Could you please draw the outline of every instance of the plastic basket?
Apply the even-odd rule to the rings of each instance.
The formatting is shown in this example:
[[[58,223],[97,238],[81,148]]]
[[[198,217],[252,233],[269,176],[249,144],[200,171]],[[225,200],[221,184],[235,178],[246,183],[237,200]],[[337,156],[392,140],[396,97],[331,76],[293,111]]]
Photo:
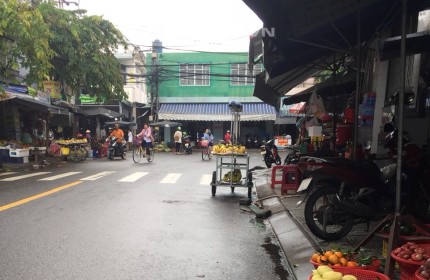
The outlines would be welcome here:
[[[209,141],[207,140],[201,140],[200,144],[201,144],[202,147],[207,147],[209,143]]]
[[[419,269],[420,266],[425,263],[425,261],[417,262],[409,260],[402,259],[396,256],[393,252],[394,250],[391,253],[391,257],[395,260],[399,266],[400,272],[400,280],[410,280],[415,278],[415,273],[417,269]],[[430,244],[420,244],[421,247],[427,250],[430,249]]]
[[[336,267],[332,270],[340,272],[344,275],[350,274],[355,276],[360,280],[389,280],[391,279],[387,276],[381,273],[375,271],[369,270],[358,269],[350,268],[344,268],[340,269]],[[308,279],[308,280],[312,280],[312,274],[311,274]]]
[[[415,272],[415,273],[414,277],[415,276],[414,280],[428,280],[426,279],[421,277],[420,274],[419,270],[418,268]]]
[[[381,265],[381,261],[377,259],[373,259],[371,265],[367,265],[365,266],[361,265],[353,267],[349,267],[337,266],[335,267],[331,265],[327,265],[333,268],[335,268],[341,270],[347,269],[350,270],[356,269],[363,270],[378,271]],[[316,268],[321,265],[322,265],[321,263],[317,263],[311,260],[310,259],[311,264]]]

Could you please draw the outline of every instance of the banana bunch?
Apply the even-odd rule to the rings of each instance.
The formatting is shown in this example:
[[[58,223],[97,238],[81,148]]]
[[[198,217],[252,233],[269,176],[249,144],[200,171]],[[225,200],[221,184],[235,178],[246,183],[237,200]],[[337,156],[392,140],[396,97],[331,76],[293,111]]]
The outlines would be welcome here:
[[[217,144],[213,146],[213,152],[219,154],[232,154],[230,153],[244,154],[246,153],[246,149],[245,146],[241,145],[232,145],[226,144],[228,145],[222,144]]]
[[[64,144],[81,143],[87,143],[87,139],[85,138],[81,139],[73,138],[72,139],[64,140],[56,140],[56,143],[60,144]]]
[[[236,169],[232,172],[230,171],[226,173],[223,177],[223,181],[228,182],[237,183],[241,182],[242,176],[241,171],[238,169]]]

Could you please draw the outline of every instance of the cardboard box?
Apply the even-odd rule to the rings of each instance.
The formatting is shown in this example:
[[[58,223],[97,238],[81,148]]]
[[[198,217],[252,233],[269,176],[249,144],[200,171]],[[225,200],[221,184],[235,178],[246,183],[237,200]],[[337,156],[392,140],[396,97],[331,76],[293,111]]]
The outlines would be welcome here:
[[[30,151],[29,149],[13,149],[15,150],[10,150],[10,154],[9,152],[10,157],[26,157],[28,158]]]
[[[312,137],[313,136],[321,136],[322,134],[322,127],[320,126],[310,126],[308,129],[308,136]]]

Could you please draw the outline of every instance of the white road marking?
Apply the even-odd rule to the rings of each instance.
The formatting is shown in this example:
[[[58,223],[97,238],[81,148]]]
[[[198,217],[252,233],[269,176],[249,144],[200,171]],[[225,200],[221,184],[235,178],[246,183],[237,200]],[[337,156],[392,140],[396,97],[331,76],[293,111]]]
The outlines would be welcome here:
[[[14,181],[22,179],[31,177],[38,176],[50,173],[52,172],[35,172],[37,173],[32,173],[18,176],[6,178],[5,179],[1,179],[0,181]]]
[[[64,173],[59,175],[48,177],[41,179],[37,180],[40,181],[51,181],[62,178],[73,175],[78,174],[83,172],[66,172],[68,173]]]
[[[90,176],[80,179],[82,181],[93,181],[101,178],[110,174],[114,173],[116,171],[106,171],[104,172],[98,173],[91,176]]]
[[[177,173],[168,173],[160,182],[160,183],[167,184],[172,184],[176,183],[181,176],[183,174]]]
[[[142,177],[150,173],[148,172],[136,172],[119,180],[119,182],[135,182]]]
[[[15,174],[19,172],[3,172],[5,173],[0,173],[0,176],[5,176]]]
[[[200,185],[207,185],[211,183],[212,179],[212,175],[210,174],[205,174],[201,176],[200,181]]]

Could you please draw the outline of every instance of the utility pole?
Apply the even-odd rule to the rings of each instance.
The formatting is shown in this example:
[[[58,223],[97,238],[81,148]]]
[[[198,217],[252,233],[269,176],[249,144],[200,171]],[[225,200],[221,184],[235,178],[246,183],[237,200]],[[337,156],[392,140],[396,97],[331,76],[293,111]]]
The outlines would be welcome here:
[[[162,52],[162,42],[158,40],[153,41],[152,46],[152,52],[151,56],[152,60],[151,66],[151,101],[150,99],[151,105],[151,115],[149,116],[149,120],[154,122],[158,121],[159,101],[159,84],[160,80],[159,73],[160,69],[159,66],[159,58]]]

